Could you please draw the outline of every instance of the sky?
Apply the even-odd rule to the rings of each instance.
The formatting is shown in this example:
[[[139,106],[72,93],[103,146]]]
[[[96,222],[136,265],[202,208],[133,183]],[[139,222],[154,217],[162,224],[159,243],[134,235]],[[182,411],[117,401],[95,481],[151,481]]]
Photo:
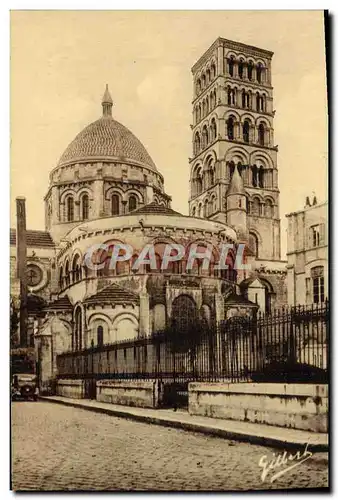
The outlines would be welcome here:
[[[101,116],[101,99],[107,82],[114,102],[113,117],[129,128],[144,144],[164,178],[166,192],[172,196],[172,209],[188,214],[189,180],[189,159],[192,155],[192,80],[191,67],[218,36],[260,47],[274,52],[272,63],[272,84],[274,88],[274,140],[279,149],[278,156],[282,253],[286,252],[286,214],[303,208],[306,196],[316,195],[319,202],[328,197],[328,128],[323,11],[11,11],[11,98],[10,102],[11,132],[11,226],[15,228],[15,196],[25,196],[27,205],[27,228],[44,229],[44,196],[48,190],[49,174],[68,145],[83,128]]]

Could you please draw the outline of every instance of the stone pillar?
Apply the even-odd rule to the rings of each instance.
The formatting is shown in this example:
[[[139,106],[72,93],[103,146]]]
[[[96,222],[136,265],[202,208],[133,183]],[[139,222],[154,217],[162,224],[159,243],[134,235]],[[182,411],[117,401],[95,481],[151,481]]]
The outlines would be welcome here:
[[[60,206],[59,202],[58,187],[54,185],[51,189],[51,204],[52,208],[51,221],[51,225],[56,224],[60,222]]]
[[[149,204],[149,203],[153,202],[153,186],[151,185],[147,185],[146,188],[145,204]]]
[[[142,337],[149,336],[150,332],[150,320],[149,301],[149,297],[148,293],[145,292],[140,294],[139,319],[139,336]]]
[[[96,179],[93,184],[93,195],[92,197],[95,202],[92,207],[91,214],[91,218],[98,218],[103,216],[104,214],[104,184],[103,179]]]

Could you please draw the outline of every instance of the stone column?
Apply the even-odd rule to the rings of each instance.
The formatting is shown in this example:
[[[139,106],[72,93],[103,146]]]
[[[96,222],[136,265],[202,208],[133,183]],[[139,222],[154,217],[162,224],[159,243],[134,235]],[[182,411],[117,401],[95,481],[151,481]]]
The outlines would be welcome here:
[[[149,336],[150,332],[150,320],[149,301],[149,297],[148,293],[144,292],[139,295],[140,300],[139,313],[139,335],[140,337],[144,337]]]
[[[93,184],[93,193],[92,198],[94,201],[93,205],[91,205],[91,209],[90,214],[91,214],[91,218],[98,218],[104,215],[104,197],[103,180],[101,179],[96,179]]]

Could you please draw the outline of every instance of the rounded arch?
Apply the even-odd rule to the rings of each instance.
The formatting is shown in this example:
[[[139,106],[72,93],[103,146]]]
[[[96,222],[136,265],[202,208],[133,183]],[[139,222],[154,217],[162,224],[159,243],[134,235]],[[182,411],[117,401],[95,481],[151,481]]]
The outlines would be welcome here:
[[[237,164],[239,161],[242,165],[246,165],[249,164],[249,156],[246,150],[234,146],[228,150],[225,156],[225,161],[233,161]]]
[[[63,204],[65,203],[65,199],[70,195],[71,196],[76,200],[77,194],[75,190],[70,188],[68,188],[61,194],[60,199],[60,203]]]
[[[75,283],[81,280],[82,276],[82,257],[81,255],[78,251],[72,258],[71,270],[72,274],[72,281]]]
[[[128,199],[131,194],[136,196],[139,203],[143,203],[143,197],[142,195],[138,190],[134,189],[128,189],[125,193],[125,199]]]
[[[88,187],[83,187],[79,189],[79,190],[76,194],[76,201],[80,201],[80,199],[83,194],[86,194],[90,197],[88,198],[92,198],[92,190]]]
[[[245,120],[248,120],[252,126],[253,125],[255,124],[255,118],[250,112],[246,112],[241,115],[241,123],[243,124]]]
[[[272,160],[270,156],[266,153],[258,150],[251,152],[250,159],[250,164],[252,165],[254,164],[272,169],[274,165]]]
[[[124,196],[124,192],[121,188],[114,186],[110,186],[105,192],[105,199],[110,201],[112,194],[116,194],[119,195],[122,200]]]
[[[137,338],[139,328],[139,324],[137,316],[133,313],[129,311],[125,311],[118,314],[113,320],[113,324],[114,340],[119,341],[127,340]]]
[[[176,297],[173,301],[172,306],[172,314],[171,312],[172,323],[174,327],[181,331],[187,331],[195,327],[199,316],[197,306],[195,300],[190,295],[186,294],[181,294]]]
[[[231,116],[234,120],[234,122],[240,122],[241,118],[238,112],[234,110],[228,110],[223,114],[223,118],[226,122]]]

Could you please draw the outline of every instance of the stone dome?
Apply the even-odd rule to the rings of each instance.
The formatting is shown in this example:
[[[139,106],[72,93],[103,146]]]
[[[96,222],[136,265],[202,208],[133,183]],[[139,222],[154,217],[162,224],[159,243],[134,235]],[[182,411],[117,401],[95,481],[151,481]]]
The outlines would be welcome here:
[[[144,166],[153,171],[158,171],[153,161],[144,146],[130,130],[111,117],[112,100],[107,88],[102,101],[103,111],[103,116],[99,119],[89,125],[77,135],[64,152],[59,161],[58,166],[68,165],[72,163],[108,161],[130,161]]]

